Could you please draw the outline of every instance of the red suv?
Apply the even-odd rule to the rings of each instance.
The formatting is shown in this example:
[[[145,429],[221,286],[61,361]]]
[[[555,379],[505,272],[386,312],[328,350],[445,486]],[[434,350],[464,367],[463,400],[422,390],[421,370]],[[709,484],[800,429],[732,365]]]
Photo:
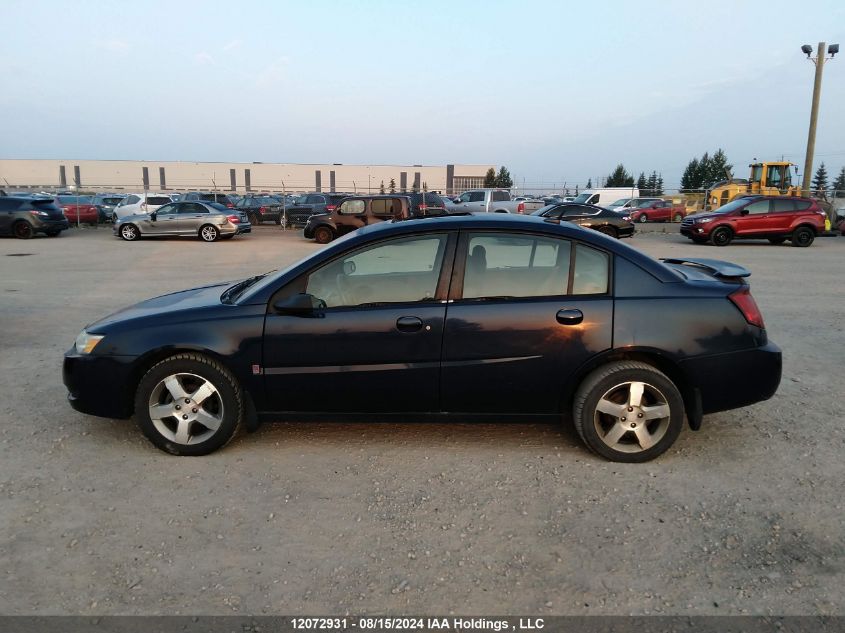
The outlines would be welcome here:
[[[695,214],[684,219],[680,229],[681,234],[698,243],[710,242],[717,246],[726,246],[734,239],[767,239],[774,244],[780,244],[789,239],[793,246],[804,247],[812,245],[815,237],[824,231],[826,216],[815,200],[808,198],[765,196],[747,196],[735,200],[710,213]]]

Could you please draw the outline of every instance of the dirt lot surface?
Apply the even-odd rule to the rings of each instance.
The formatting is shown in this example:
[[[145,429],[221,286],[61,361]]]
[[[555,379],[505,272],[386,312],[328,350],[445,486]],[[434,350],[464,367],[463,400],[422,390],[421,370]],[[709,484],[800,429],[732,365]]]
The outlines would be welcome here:
[[[534,424],[270,424],[206,458],[175,458],[153,449],[131,422],[91,418],[70,410],[61,380],[61,357],[83,325],[139,299],[220,279],[234,279],[279,267],[318,248],[297,234],[266,225],[247,237],[211,245],[189,240],[121,242],[106,229],[74,229],[57,238],[0,241],[0,614],[460,613],[573,614],[845,614],[843,520],[845,430],[842,409],[845,238],[823,238],[807,249],[749,243],[720,248],[693,245],[674,233],[641,233],[629,242],[653,256],[693,254],[730,260],[752,269],[751,287],[766,319],[770,337],[784,348],[784,380],[774,399],[743,410],[707,416],[701,432],[684,431],[674,448],[657,461],[643,465],[611,464],[588,453],[570,429]]]

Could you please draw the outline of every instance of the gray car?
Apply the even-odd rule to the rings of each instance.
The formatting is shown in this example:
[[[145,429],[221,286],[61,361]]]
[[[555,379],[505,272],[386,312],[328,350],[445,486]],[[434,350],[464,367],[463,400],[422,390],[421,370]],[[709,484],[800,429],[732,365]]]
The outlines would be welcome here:
[[[114,225],[114,234],[127,241],[137,240],[141,237],[198,237],[205,242],[212,242],[222,238],[231,238],[238,234],[251,232],[251,226],[245,213],[230,209],[218,203],[194,201],[169,202],[148,214],[134,214],[121,219]]]

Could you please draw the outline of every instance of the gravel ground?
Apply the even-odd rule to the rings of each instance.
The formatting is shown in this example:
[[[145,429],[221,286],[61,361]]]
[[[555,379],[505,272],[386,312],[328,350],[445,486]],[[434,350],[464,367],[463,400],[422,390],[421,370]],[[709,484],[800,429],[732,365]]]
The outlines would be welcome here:
[[[776,397],[753,407],[706,417],[701,432],[684,431],[672,451],[646,465],[610,464],[586,452],[571,429],[531,424],[272,424],[238,438],[224,450],[204,458],[175,458],[153,449],[131,423],[78,415],[67,405],[60,372],[62,355],[83,325],[136,300],[209,281],[246,276],[281,266],[318,248],[295,233],[267,226],[244,238],[210,245],[188,240],[120,242],[106,229],[73,229],[57,239],[0,240],[0,403],[0,614],[232,614],[319,613],[718,614],[845,614],[842,492],[845,476],[843,419],[837,399],[842,389],[845,298],[841,285],[845,238],[824,238],[808,249],[749,243],[724,248],[697,246],[657,226],[629,241],[654,257],[693,253],[735,261],[753,270],[752,286],[773,340],[784,348],[784,380]]]

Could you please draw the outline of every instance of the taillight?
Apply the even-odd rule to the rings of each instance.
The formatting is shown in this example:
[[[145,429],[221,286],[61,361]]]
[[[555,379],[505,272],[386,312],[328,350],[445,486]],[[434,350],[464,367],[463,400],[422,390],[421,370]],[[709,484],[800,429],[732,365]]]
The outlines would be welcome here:
[[[230,202],[226,204],[226,207],[230,209],[234,208],[234,204]]]
[[[266,210],[266,208],[264,206],[260,206],[262,207],[259,207],[259,213],[264,214],[265,214]]]
[[[234,224],[238,224],[240,220],[238,216],[236,215],[228,215],[227,217],[230,222]]]
[[[328,212],[332,212],[335,210],[336,206],[337,205],[327,205],[326,207],[326,211]]]
[[[525,208],[524,202],[520,202],[517,206],[517,213],[520,214],[524,214]]]
[[[748,323],[761,328],[765,328],[762,314],[759,309],[747,285],[743,286],[729,295],[728,297],[731,301],[740,311]]]

